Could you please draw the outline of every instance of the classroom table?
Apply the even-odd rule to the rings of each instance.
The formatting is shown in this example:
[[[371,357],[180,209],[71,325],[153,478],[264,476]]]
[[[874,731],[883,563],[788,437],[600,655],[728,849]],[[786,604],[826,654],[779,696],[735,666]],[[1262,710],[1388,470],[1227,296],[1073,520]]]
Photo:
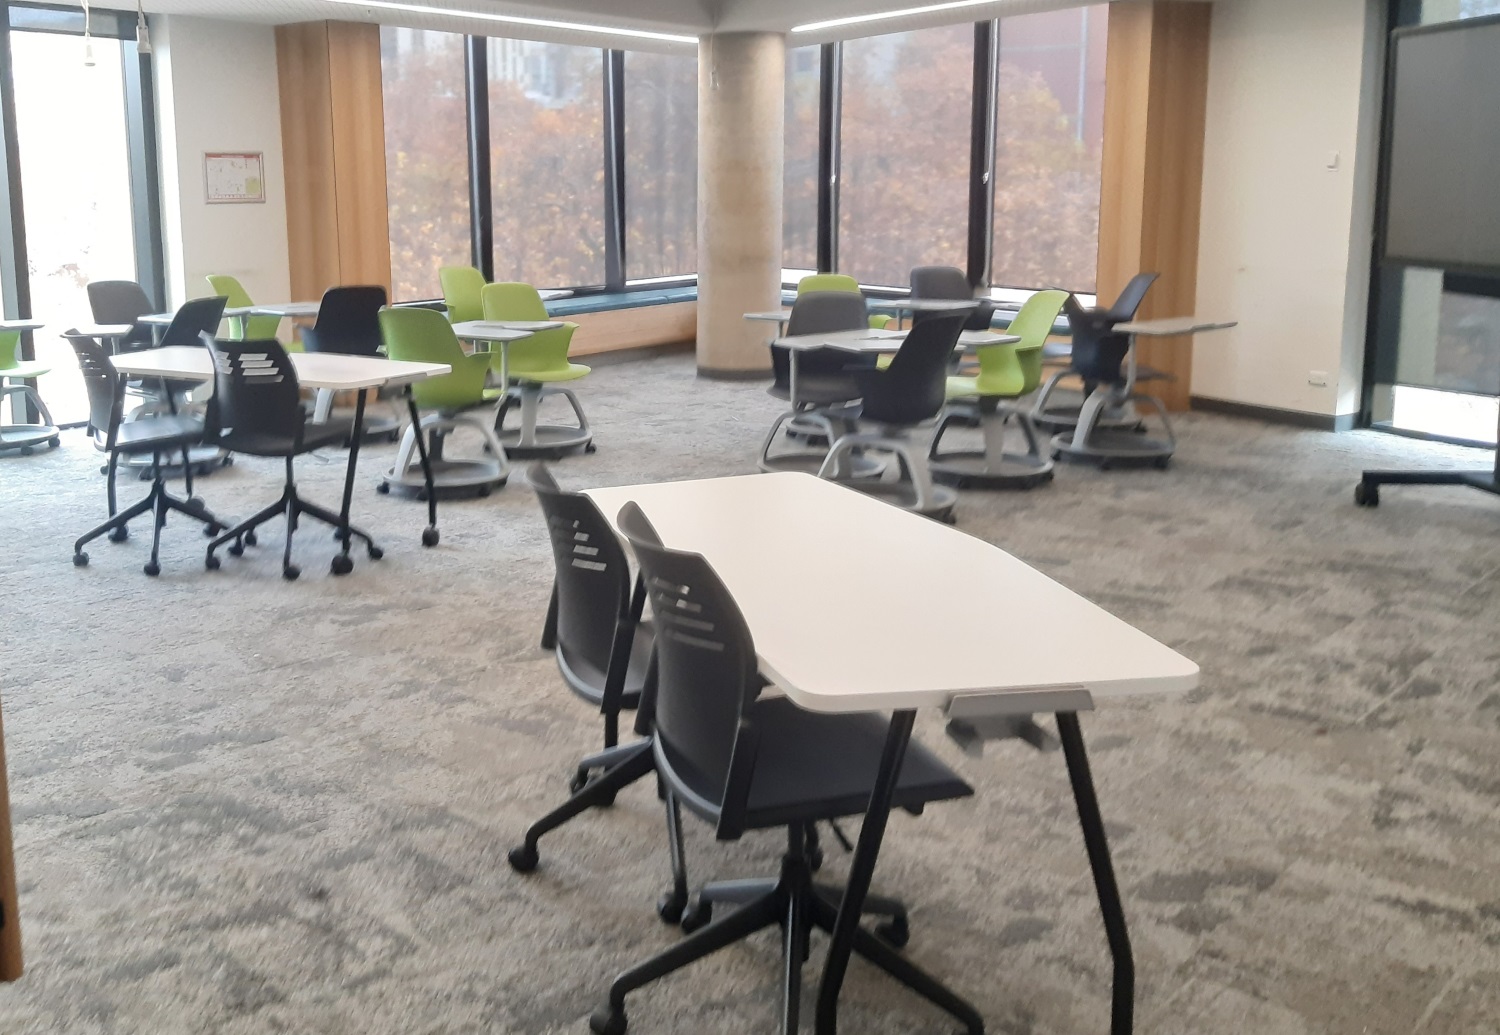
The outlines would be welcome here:
[[[759,322],[773,322],[777,324],[777,337],[782,336],[790,319],[792,310],[786,307],[777,310],[754,312],[749,312],[742,315],[745,320]]]
[[[817,1000],[817,1033],[835,1033],[840,992],[917,708],[941,708],[959,728],[980,734],[1024,724],[1036,713],[1054,713],[1113,961],[1112,1032],[1124,1035],[1132,1025],[1134,974],[1127,929],[1077,714],[1102,699],[1193,690],[1200,676],[1196,664],[993,545],[831,482],[800,473],[775,473],[586,490],[612,523],[626,502],[637,502],[668,547],[702,553],[737,601],[755,644],[760,672],[800,707],[824,713],[892,712],[892,719],[872,798],[862,824]],[[954,994],[949,1011],[978,1031],[983,1025],[974,1009]],[[807,586],[831,587],[839,605],[829,609],[826,595],[800,591]],[[1003,649],[995,649],[995,629],[1009,629]]]
[[[868,308],[880,310],[893,310],[896,314],[897,326],[898,330],[904,322],[905,313],[910,312],[942,313],[968,310],[977,308],[982,299],[938,299],[906,297],[895,299],[872,298],[868,300]]]
[[[392,385],[404,387],[412,424],[420,428],[420,416],[410,390],[411,383],[452,372],[448,364],[403,362],[383,358],[329,353],[293,353],[288,353],[301,387],[356,392],[356,407],[340,519],[343,555],[347,557],[353,538],[348,532],[353,483],[363,430],[366,389]],[[169,346],[114,355],[110,361],[121,374],[202,382],[213,381],[213,358],[205,346]],[[416,436],[426,484],[429,524],[422,534],[423,545],[432,546],[438,543],[435,488],[423,435]]]

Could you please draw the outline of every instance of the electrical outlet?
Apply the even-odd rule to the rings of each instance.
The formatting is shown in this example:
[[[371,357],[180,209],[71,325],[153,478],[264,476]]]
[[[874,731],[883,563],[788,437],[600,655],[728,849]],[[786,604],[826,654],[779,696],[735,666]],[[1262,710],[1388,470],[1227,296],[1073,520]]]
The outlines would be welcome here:
[[[1308,385],[1316,387],[1327,387],[1329,383],[1329,375],[1327,371],[1315,370],[1310,370],[1307,379]]]

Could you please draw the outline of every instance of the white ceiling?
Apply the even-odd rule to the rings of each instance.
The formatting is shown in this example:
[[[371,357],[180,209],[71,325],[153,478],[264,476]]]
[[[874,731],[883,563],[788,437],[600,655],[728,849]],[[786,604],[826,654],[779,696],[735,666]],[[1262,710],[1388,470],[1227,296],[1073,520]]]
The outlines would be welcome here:
[[[694,38],[717,31],[789,31],[798,25],[845,17],[902,11],[930,4],[936,0],[530,0],[386,0],[397,5],[411,4],[431,11],[398,10],[373,3],[332,0],[144,0],[148,14],[186,15],[263,24],[279,24],[315,20],[361,21],[480,34],[511,36],[633,49],[688,49],[692,44],[627,38],[588,30],[589,26],[652,32]],[[1084,0],[988,0],[933,11],[790,35],[793,46],[940,24],[971,21],[1078,5]],[[485,14],[537,19],[582,27],[537,26],[486,20]],[[126,7],[130,0],[99,0],[99,6]]]

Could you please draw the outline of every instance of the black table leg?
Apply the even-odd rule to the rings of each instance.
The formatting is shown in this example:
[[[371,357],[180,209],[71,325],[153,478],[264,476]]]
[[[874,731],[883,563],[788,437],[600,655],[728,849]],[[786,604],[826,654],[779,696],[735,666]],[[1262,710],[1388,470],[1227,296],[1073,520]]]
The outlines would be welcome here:
[[[1111,1035],[1130,1035],[1133,1028],[1134,969],[1129,936],[1085,747],[1076,712],[1060,712],[1056,717],[1078,814],[1114,965],[1111,1023]]]
[[[338,534],[342,542],[342,556],[348,556],[353,538],[349,522],[352,500],[352,494],[360,446],[363,436],[364,415],[366,402],[366,391],[361,389],[356,392],[356,400],[355,413],[338,529]]]
[[[429,515],[429,524],[422,534],[423,546],[436,546],[439,541],[439,533],[437,527],[437,502],[434,478],[424,436],[422,432],[419,411],[409,384],[405,392],[410,418],[423,472]]]

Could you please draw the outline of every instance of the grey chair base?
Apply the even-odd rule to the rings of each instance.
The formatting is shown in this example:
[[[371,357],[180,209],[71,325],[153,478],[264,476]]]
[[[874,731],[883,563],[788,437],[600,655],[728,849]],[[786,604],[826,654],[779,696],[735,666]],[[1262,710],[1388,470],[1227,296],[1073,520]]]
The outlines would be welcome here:
[[[390,406],[392,413],[386,417],[374,416],[366,413],[363,430],[363,441],[368,441],[385,438],[394,443],[398,441],[401,433],[401,426],[404,416],[399,395],[393,395],[386,400]],[[321,388],[316,391],[314,410],[311,421],[316,424],[326,424],[331,416],[335,392],[331,389]]]
[[[910,511],[950,523],[956,523],[953,511],[958,496],[953,490],[933,483],[925,450],[918,447],[903,429],[891,428],[873,432],[854,431],[840,436],[834,443],[818,472],[820,478],[835,481]],[[867,451],[888,454],[897,467],[895,478],[881,477],[861,477],[853,464],[860,454]]]
[[[506,454],[486,415],[470,411],[456,414],[433,413],[421,418],[420,428],[409,425],[404,432],[395,463],[384,475],[376,489],[382,493],[395,492],[424,500],[427,495],[427,484],[417,447],[417,434],[425,434],[434,492],[440,496],[487,496],[495,488],[505,486],[511,469]],[[445,441],[449,434],[461,426],[478,430],[484,439],[485,458],[451,458],[444,456]]]
[[[1072,432],[1060,432],[1051,439],[1051,449],[1053,458],[1095,462],[1105,469],[1116,464],[1151,465],[1165,469],[1169,464],[1178,443],[1165,409],[1155,397],[1139,393],[1121,396],[1109,388],[1101,387],[1091,394],[1084,407],[1079,424]],[[1133,408],[1137,404],[1143,404],[1153,409],[1161,421],[1164,438],[1135,432],[1135,427],[1143,425]],[[1108,410],[1123,407],[1136,417],[1129,427],[1109,427],[1099,419]]]
[[[1024,412],[993,399],[951,404],[940,421],[929,451],[929,467],[935,480],[963,488],[1028,489],[1052,481],[1055,463],[1048,454],[1031,420]],[[944,434],[952,426],[971,426],[977,421],[983,438],[983,449],[945,449],[940,448]],[[1012,427],[1018,431],[1024,451],[1016,452],[1006,450]]]
[[[53,449],[60,444],[59,429],[53,425],[52,417],[35,389],[25,383],[13,384],[0,382],[0,398],[10,397],[13,420],[17,415],[15,408],[26,398],[36,407],[40,417],[40,424],[19,423],[0,426],[0,451],[19,450],[23,455],[31,453],[35,447],[45,444]]]
[[[1052,397],[1062,379],[1069,376],[1072,372],[1065,370],[1050,377],[1037,394],[1029,415],[1032,422],[1038,428],[1055,432],[1065,431],[1075,428],[1087,403],[1087,399],[1076,405],[1070,402],[1054,402]],[[1134,428],[1140,423],[1137,415],[1122,404],[1116,404],[1098,418],[1098,426],[1112,428]]]
[[[595,452],[590,426],[574,392],[569,389],[522,381],[509,387],[497,413],[494,429],[507,454],[514,459],[536,458],[541,459],[556,459],[579,450]],[[550,395],[561,396],[569,402],[577,418],[577,426],[539,424],[537,413],[541,400]],[[517,404],[520,410],[520,426],[515,428],[505,428],[504,424],[508,411]]]

